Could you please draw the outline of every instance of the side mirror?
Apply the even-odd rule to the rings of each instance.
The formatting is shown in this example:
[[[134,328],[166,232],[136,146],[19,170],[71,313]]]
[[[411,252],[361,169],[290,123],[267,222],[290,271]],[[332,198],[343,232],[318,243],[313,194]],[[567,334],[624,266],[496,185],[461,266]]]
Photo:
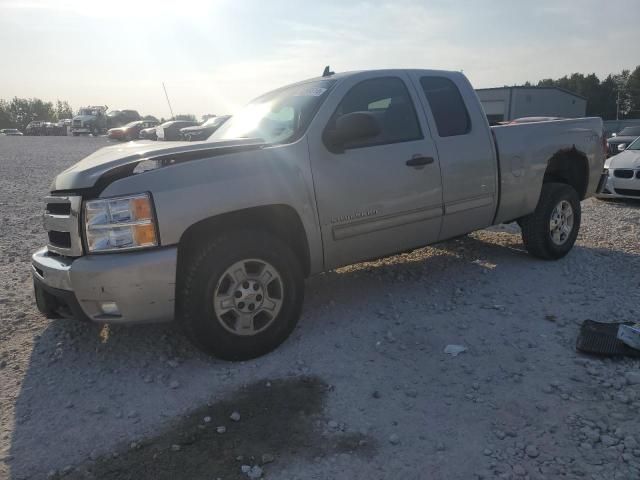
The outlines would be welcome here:
[[[336,119],[335,128],[325,131],[325,141],[332,151],[336,153],[343,151],[345,146],[353,142],[364,140],[380,135],[381,129],[376,118],[370,112],[353,112],[341,116]]]

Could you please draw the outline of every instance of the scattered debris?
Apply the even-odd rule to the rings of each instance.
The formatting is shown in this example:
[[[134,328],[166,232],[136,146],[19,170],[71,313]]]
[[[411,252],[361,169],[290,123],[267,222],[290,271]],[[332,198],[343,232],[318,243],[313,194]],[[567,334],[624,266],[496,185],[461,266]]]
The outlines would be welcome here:
[[[633,325],[630,323],[607,323],[597,322],[590,320],[585,320],[582,325],[576,341],[576,349],[582,352],[598,355],[617,356],[625,356],[640,357],[640,350],[631,347],[618,338],[619,327],[623,325]]]
[[[461,345],[448,344],[445,348],[443,353],[448,354],[455,357],[461,353],[466,352],[467,348]]]

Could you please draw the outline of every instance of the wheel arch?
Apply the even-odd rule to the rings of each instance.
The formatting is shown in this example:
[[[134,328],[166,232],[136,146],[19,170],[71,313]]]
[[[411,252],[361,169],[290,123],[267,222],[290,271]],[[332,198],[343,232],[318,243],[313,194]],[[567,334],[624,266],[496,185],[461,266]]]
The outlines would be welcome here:
[[[589,183],[589,167],[587,156],[582,152],[578,150],[574,146],[570,149],[558,151],[548,160],[542,183],[548,183],[552,182],[563,183],[572,186],[576,191],[581,200],[586,197],[587,190]]]
[[[248,208],[209,217],[199,221],[192,225],[183,232],[178,243],[177,272],[177,283],[179,284],[183,267],[193,253],[197,252],[197,247],[220,232],[226,230],[252,229],[265,231],[277,237],[289,245],[299,260],[305,277],[310,274],[311,266],[310,250],[306,233],[301,219],[297,212],[290,206],[285,204],[274,204],[270,205]]]

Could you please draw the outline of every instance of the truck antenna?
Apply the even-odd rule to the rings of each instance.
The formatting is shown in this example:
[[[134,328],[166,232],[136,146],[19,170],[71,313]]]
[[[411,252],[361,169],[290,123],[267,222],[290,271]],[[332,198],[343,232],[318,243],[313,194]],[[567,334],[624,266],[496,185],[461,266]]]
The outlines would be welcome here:
[[[162,84],[167,102],[170,110],[172,120],[174,118],[175,118],[172,108],[167,92],[164,82],[162,82]]]
[[[329,65],[327,65],[324,70],[322,76],[323,77],[330,77],[332,74],[333,76],[335,72],[331,71]]]

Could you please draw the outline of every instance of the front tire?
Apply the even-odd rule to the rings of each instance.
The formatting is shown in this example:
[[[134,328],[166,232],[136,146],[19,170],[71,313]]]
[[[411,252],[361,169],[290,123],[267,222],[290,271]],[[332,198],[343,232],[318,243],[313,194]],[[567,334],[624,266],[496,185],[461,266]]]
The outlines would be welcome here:
[[[289,246],[278,238],[267,233],[246,230],[223,234],[202,247],[187,261],[178,294],[178,317],[188,337],[194,344],[207,353],[225,360],[245,360],[257,357],[272,351],[286,339],[296,326],[301,312],[304,294],[304,280],[300,262]]]
[[[560,183],[544,183],[536,210],[530,215],[519,219],[524,244],[530,254],[539,258],[553,260],[563,258],[572,248],[578,235],[581,221],[581,207],[579,197],[575,189],[569,185]]]

